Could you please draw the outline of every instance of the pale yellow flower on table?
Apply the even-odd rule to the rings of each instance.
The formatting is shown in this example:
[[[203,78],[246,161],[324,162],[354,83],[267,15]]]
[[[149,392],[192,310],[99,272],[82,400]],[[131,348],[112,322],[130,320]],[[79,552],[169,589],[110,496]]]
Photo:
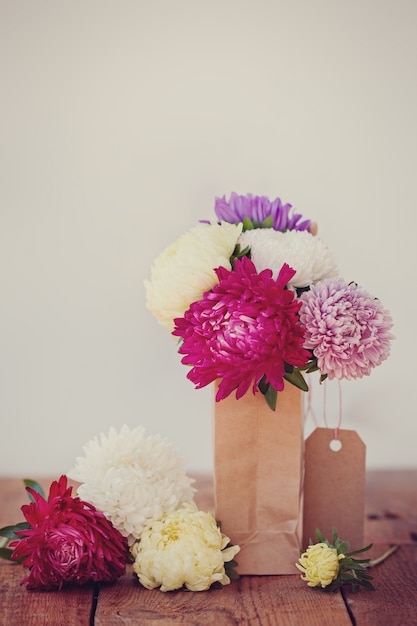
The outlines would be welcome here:
[[[153,263],[150,280],[145,281],[147,307],[161,324],[169,330],[173,330],[175,318],[182,317],[192,302],[199,301],[205,292],[211,290],[214,285],[218,283],[218,278],[214,270],[220,266],[231,269],[230,259],[242,230],[242,224],[231,224],[224,222],[220,224],[211,224],[201,223],[192,228],[164,250]]]
[[[321,586],[323,588],[329,585],[337,578],[339,571],[339,563],[341,559],[345,558],[343,554],[338,554],[336,549],[330,547],[324,542],[309,546],[301,556],[298,563],[295,565],[304,575],[300,577],[307,582],[308,586],[313,587]]]
[[[225,562],[231,561],[239,550],[239,546],[228,546],[229,538],[220,531],[214,518],[210,513],[199,511],[194,503],[188,503],[181,508],[164,515],[142,533],[140,540],[131,547],[131,552],[135,560],[133,568],[143,586],[149,589],[160,587],[160,591],[169,591],[185,587],[192,591],[205,591],[216,581],[224,585],[230,584],[230,580],[225,571]]]

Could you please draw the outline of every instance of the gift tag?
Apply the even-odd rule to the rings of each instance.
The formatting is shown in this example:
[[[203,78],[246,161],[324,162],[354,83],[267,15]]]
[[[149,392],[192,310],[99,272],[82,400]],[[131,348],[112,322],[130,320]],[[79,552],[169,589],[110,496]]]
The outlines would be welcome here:
[[[356,431],[337,429],[337,439],[335,439],[335,429],[317,428],[307,439],[305,444],[304,506],[303,527],[303,548],[307,548],[310,539],[316,541],[315,531],[318,527],[323,536],[331,542],[332,536],[332,527],[335,527],[340,538],[349,542],[352,550],[363,548],[363,542],[365,507],[365,458],[366,448]]]

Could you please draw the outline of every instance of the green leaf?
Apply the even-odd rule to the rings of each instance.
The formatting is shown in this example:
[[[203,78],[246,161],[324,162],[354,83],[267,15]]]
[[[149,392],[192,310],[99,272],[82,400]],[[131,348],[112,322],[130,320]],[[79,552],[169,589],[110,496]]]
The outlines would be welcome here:
[[[8,560],[11,560],[11,556],[13,552],[13,549],[7,548],[0,548],[0,558]]]
[[[24,479],[25,488],[26,487],[28,487],[40,495],[45,499],[46,499],[46,497],[42,488],[40,484],[30,479]],[[33,503],[34,499],[33,496],[29,493],[29,498]]]
[[[284,379],[303,391],[308,391],[308,386],[303,376],[300,371],[295,367],[292,372],[286,372],[284,375]]]
[[[369,590],[373,590],[374,592],[375,588],[374,585],[367,580],[361,580],[360,579],[359,584],[363,586],[367,589]]]
[[[268,385],[268,389],[264,395],[267,403],[269,407],[272,411],[276,411],[277,397],[277,391],[272,385]]]
[[[349,556],[346,554],[350,547],[350,543],[349,542],[337,540],[335,544],[334,544],[336,549],[337,549],[338,554],[343,554],[347,556]]]
[[[364,571],[364,566],[360,563],[354,560],[352,560],[349,564],[349,569],[353,571],[362,572]]]
[[[261,379],[258,384],[258,387],[260,391],[264,396],[268,390],[270,383],[267,383],[266,380],[266,376],[264,375]]]
[[[238,580],[240,576],[239,575],[235,568],[238,566],[238,562],[234,559],[224,564],[226,575],[232,580]]]
[[[15,531],[26,530],[31,528],[31,526],[26,522],[22,522],[15,525],[12,525],[4,527],[0,529],[0,536],[5,537],[9,539],[16,539],[21,538],[15,534]]]
[[[246,256],[251,259],[251,249],[249,245],[247,246],[242,250],[240,244],[236,244],[232,254],[229,259],[232,269],[234,269],[236,260],[239,259],[239,260]]]
[[[317,360],[313,360],[308,366],[306,370],[306,373],[311,373],[315,372],[319,370],[319,368],[317,364]]]
[[[258,384],[258,389],[265,397],[267,404],[272,411],[275,411],[276,407],[277,399],[277,392],[270,383],[266,383],[266,376],[264,375]]]
[[[239,249],[238,257],[239,259],[245,256],[251,258],[251,249],[249,245],[242,250]],[[239,247],[240,249],[240,246]]]
[[[250,230],[251,230],[255,227],[254,226],[251,220],[247,217],[245,217],[242,222],[243,226],[243,231]]]
[[[373,544],[373,543],[370,544],[366,546],[366,547],[349,552],[346,556],[348,556],[350,557],[356,554],[362,553],[372,548]]]
[[[318,528],[317,528],[315,532],[315,533],[317,540],[318,543],[322,543],[326,542],[326,541],[324,537]],[[310,544],[312,544],[311,539],[310,540]]]
[[[273,222],[273,217],[274,216],[270,215],[264,219],[260,225],[260,228],[272,228]]]

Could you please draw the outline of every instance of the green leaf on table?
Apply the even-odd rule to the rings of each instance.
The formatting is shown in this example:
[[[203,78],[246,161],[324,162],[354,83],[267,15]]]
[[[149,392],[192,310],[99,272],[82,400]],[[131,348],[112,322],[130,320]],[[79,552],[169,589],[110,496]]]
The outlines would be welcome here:
[[[345,541],[343,541],[337,540],[334,545],[337,550],[338,554],[346,554],[348,551],[350,547],[350,543]]]
[[[348,555],[350,557],[357,554],[367,551],[373,547],[373,543],[371,543],[366,546],[367,547],[362,548],[352,551],[349,552]],[[366,561],[370,559],[365,559]]]
[[[7,548],[2,548],[4,547],[0,548],[0,558],[11,561],[11,556],[13,552],[13,549]]]
[[[40,495],[45,499],[46,499],[46,497],[42,488],[41,485],[37,482],[30,479],[24,479],[23,481],[25,485],[25,487],[28,487]],[[29,499],[30,499],[32,503],[34,500],[33,496],[29,493],[28,492]]]
[[[26,522],[22,522],[17,524],[4,527],[0,529],[0,536],[10,539],[19,539],[20,537],[14,533],[18,531],[30,529],[32,527]]]

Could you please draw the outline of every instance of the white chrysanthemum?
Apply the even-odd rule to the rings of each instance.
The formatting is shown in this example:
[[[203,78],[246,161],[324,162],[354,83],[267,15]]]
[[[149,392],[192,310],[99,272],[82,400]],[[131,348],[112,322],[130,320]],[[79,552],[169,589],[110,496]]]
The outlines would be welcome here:
[[[139,538],[144,528],[167,512],[174,510],[185,502],[192,501],[195,490],[191,485],[194,481],[186,475],[183,465],[172,446],[158,435],[145,437],[144,427],[137,427],[131,430],[125,424],[118,433],[112,427],[107,437],[103,434],[88,442],[84,448],[85,456],[76,458],[76,467],[68,473],[69,477],[81,483],[77,491],[78,495],[101,511],[128,540],[130,544]]]
[[[168,246],[153,263],[150,280],[145,281],[147,307],[162,325],[170,330],[174,328],[173,320],[178,317],[182,317],[192,302],[200,300],[205,292],[210,290],[219,281],[214,271],[219,265],[231,270],[230,259],[243,226],[224,222],[220,224],[199,224],[180,237],[176,242]]]
[[[237,546],[227,546],[230,540],[219,529],[212,514],[197,510],[195,504],[191,503],[164,516],[143,532],[141,539],[132,546],[131,552],[135,560],[133,568],[143,586],[149,589],[160,587],[161,591],[169,591],[185,587],[192,591],[205,591],[216,581],[224,585],[230,584],[230,578],[226,575],[224,563],[232,560],[241,547]]]
[[[299,231],[295,230],[282,232],[271,229],[254,229],[246,231],[240,236],[238,241],[242,249],[249,245],[251,249],[251,258],[258,272],[268,268],[272,270],[274,278],[276,278],[283,264],[286,263],[296,271],[294,278],[289,281],[289,287],[307,287],[326,278],[335,277],[338,273],[336,265],[330,251],[321,239],[306,231]]]

